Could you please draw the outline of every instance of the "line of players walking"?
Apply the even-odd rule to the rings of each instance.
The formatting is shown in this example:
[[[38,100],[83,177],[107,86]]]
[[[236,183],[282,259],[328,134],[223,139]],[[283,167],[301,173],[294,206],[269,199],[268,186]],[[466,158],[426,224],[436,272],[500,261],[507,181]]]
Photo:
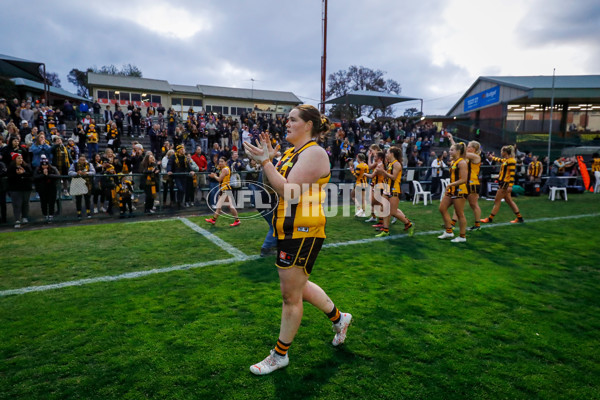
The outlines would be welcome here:
[[[520,223],[524,222],[519,210],[511,195],[516,170],[515,149],[509,145],[501,148],[501,157],[491,157],[500,164],[499,186],[492,211],[488,217],[481,219],[481,210],[478,204],[480,184],[479,177],[481,162],[481,153],[480,144],[476,141],[472,141],[467,144],[454,142],[452,135],[448,134],[451,145],[449,153],[451,161],[450,168],[450,181],[441,199],[439,209],[443,219],[443,227],[445,231],[437,238],[450,240],[455,243],[466,242],[467,224],[464,209],[467,201],[473,212],[475,224],[467,230],[474,231],[481,229],[481,223],[492,223],[503,199],[510,206],[516,217],[511,223]],[[353,192],[356,208],[355,217],[366,217],[367,202],[370,202],[371,216],[364,222],[375,222],[373,227],[380,232],[375,237],[389,236],[390,224],[399,219],[404,225],[404,231],[411,237],[414,233],[414,225],[398,207],[401,194],[402,160],[402,153],[399,147],[392,146],[385,152],[375,143],[369,149],[366,155],[360,152],[357,157],[357,165],[351,168],[351,172],[356,178],[356,184]],[[459,235],[455,237],[454,228],[458,222],[459,228]],[[451,218],[449,211],[449,207],[455,207]]]

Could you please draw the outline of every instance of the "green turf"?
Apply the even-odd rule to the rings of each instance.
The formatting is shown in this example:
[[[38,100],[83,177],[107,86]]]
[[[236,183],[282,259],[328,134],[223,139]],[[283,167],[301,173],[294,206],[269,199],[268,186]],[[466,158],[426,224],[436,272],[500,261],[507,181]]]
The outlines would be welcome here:
[[[597,236],[600,216],[495,227],[468,235],[468,243],[458,245],[427,235],[322,250],[311,278],[324,288],[342,310],[353,313],[356,322],[350,327],[347,343],[340,348],[332,348],[330,324],[322,313],[307,304],[302,325],[290,351],[290,367],[265,377],[251,376],[247,367],[265,357],[277,338],[281,305],[277,273],[270,258],[122,280],[0,298],[0,399],[248,399],[252,398],[303,399],[399,399],[600,398],[600,354],[597,347],[600,340],[600,255]],[[600,196],[571,196],[569,202],[550,202],[545,199],[517,198],[526,219],[599,213]],[[251,250],[261,243],[267,225],[261,221],[231,229],[219,226],[208,230],[243,249]],[[173,221],[178,237],[163,237],[169,258],[160,261],[162,252],[148,251],[146,262],[158,266],[198,261],[184,247],[185,230],[179,233],[181,222]],[[328,243],[345,238],[372,237],[374,232],[361,221],[340,217],[328,219]],[[421,230],[439,229],[438,203],[430,208],[400,203]],[[124,225],[74,227],[81,236],[97,238],[96,249],[107,248],[106,233],[120,231]],[[77,264],[88,265],[98,252],[79,252]],[[39,233],[22,231],[21,240],[31,244]],[[513,219],[504,203],[497,222]],[[149,233],[159,228],[154,224],[130,225]],[[1,252],[2,277],[9,276],[4,267],[10,256]],[[47,274],[49,280],[60,281],[63,271]],[[188,230],[191,247],[198,242],[198,234]],[[491,207],[491,202],[481,203],[485,214]],[[2,234],[4,245],[15,238]],[[47,264],[54,266],[50,252]]]
[[[118,223],[89,226],[46,229],[27,232],[12,232],[0,234],[0,290],[56,283],[65,281],[131,272],[161,267],[227,258],[228,255],[215,250],[215,246],[202,236],[192,231],[179,220],[139,223]]]

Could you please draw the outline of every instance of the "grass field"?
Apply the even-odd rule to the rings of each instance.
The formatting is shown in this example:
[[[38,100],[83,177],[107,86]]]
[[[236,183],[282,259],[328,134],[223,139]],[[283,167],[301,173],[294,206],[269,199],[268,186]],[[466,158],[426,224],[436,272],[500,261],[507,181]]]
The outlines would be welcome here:
[[[468,243],[456,244],[436,239],[434,232],[441,233],[437,203],[428,207],[402,202],[401,207],[416,224],[417,233],[412,239],[401,235],[402,226],[392,226],[393,239],[356,242],[375,235],[370,225],[351,217],[328,218],[326,245],[318,259],[311,279],[323,287],[340,308],[355,315],[346,343],[338,349],[331,346],[331,324],[321,312],[307,304],[302,325],[290,351],[290,367],[261,378],[251,375],[247,367],[265,357],[278,336],[281,302],[274,258],[256,258],[267,227],[262,219],[246,221],[238,228],[230,229],[224,220],[209,228],[200,216],[162,221],[95,225],[0,233],[0,399],[245,399],[256,398],[299,399],[489,399],[540,398],[599,399],[600,395],[600,236],[600,195],[571,195],[568,202],[551,202],[544,198],[517,198],[526,223],[517,226],[504,223],[513,218],[507,206],[503,204],[494,224],[468,236]],[[210,237],[190,228],[189,223],[202,227],[249,257],[238,257],[217,247]],[[70,282],[78,285],[13,295],[11,290]],[[480,201],[484,217],[489,213],[493,202]],[[141,271],[147,275],[133,278],[131,274]],[[104,276],[114,280],[94,282]]]

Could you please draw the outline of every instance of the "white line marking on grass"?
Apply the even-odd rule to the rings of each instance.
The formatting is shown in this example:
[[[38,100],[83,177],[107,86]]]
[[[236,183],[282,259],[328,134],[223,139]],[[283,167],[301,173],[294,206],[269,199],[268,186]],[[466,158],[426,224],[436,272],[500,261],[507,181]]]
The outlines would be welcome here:
[[[33,292],[38,292],[57,289],[74,286],[80,286],[93,283],[117,281],[125,279],[132,279],[155,274],[206,267],[208,266],[226,264],[243,261],[252,261],[261,258],[257,255],[248,256],[243,254],[243,257],[238,257],[193,264],[188,264],[177,266],[134,272],[111,276],[106,276],[59,283],[41,286],[34,286],[0,291],[0,297],[12,295],[18,295]],[[325,244],[323,248],[332,248],[358,244],[389,240],[406,237],[406,234],[399,234],[381,238],[372,238]],[[558,217],[551,217],[528,220],[525,223],[531,223],[595,217],[600,216],[598,213]],[[512,225],[509,221],[505,223],[494,223],[486,225],[482,225],[482,229],[487,229]],[[439,234],[442,230],[429,231],[417,232],[414,234],[419,236],[426,235]],[[188,220],[189,223],[201,230],[203,229],[192,223]],[[209,232],[206,233],[216,237]],[[223,241],[228,247],[230,245]],[[239,250],[235,249],[240,254]],[[195,230],[191,225],[190,227]]]
[[[234,262],[253,260],[259,258],[259,255],[246,257],[246,260],[240,260],[236,258],[231,258],[192,264],[188,264],[177,266],[126,273],[118,275],[108,276],[70,281],[60,283],[41,286],[32,286],[23,288],[0,291],[0,297],[12,295],[16,295],[34,292],[38,292],[64,288],[74,286],[80,286],[95,283],[117,281],[127,279],[132,279],[162,273],[199,268],[216,265],[229,264]]]
[[[217,236],[195,224],[188,219],[183,217],[177,219],[181,220],[186,226],[187,226],[196,232],[202,235],[214,244],[218,246],[232,255],[237,259],[243,261],[247,259],[247,255],[228,243],[223,240]]]
[[[379,238],[377,237],[334,243],[323,244],[323,248],[333,248],[359,244],[364,244],[381,241],[391,240],[408,237],[408,234],[397,234]],[[587,214],[571,216],[555,217],[548,217],[529,220],[525,220],[525,223],[532,223],[570,219],[586,218],[600,216],[599,212],[592,214]],[[510,222],[505,222],[503,223],[496,223],[482,224],[480,228],[484,229],[514,225],[516,225]],[[435,235],[443,233],[443,229],[437,229],[439,230],[422,231],[418,231],[413,234],[416,236]],[[419,227],[415,225],[417,229]]]

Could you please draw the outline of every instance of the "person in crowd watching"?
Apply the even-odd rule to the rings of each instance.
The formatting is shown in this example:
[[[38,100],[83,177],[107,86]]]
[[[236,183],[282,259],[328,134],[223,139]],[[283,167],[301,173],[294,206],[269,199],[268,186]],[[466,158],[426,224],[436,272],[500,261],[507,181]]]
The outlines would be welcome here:
[[[117,129],[120,136],[124,135],[123,130],[123,125],[125,117],[120,107],[121,106],[116,106],[116,110],[113,115],[113,120],[116,124]]]
[[[1,156],[1,160],[9,165],[13,160],[13,153],[21,154],[23,158],[25,165],[29,159],[29,153],[25,145],[21,145],[19,137],[16,135],[12,135],[8,137],[7,144],[0,152]]]
[[[117,185],[116,191],[118,198],[120,213],[119,218],[123,219],[127,210],[129,213],[129,218],[133,218],[133,211],[132,198],[134,189],[132,181],[130,176],[126,175],[121,177],[120,185]]]
[[[175,154],[175,150],[169,148],[166,153],[163,157],[161,161],[161,171],[163,182],[163,205],[167,206],[166,202],[168,194],[170,201],[169,206],[174,207],[176,199],[175,195],[174,186],[174,181],[173,176],[168,174],[168,167],[169,161]],[[168,142],[165,143],[168,144]]]
[[[197,182],[197,191],[199,192],[198,203],[203,199],[202,191],[206,184],[207,183],[206,178],[206,173],[208,165],[205,155],[203,154],[201,146],[196,146],[196,150],[192,158],[192,159],[198,167],[199,172],[196,176]]]
[[[84,129],[82,124],[79,121],[76,126],[73,130],[72,138],[77,138],[76,143],[79,148],[79,153],[85,153],[87,146],[86,147],[87,139],[87,134]]]
[[[20,113],[20,117],[22,121],[26,121],[27,122],[29,127],[33,127],[34,117],[34,112],[31,107],[31,102],[28,101],[25,107],[21,109]]]
[[[216,176],[220,175],[219,160],[219,154],[213,154],[210,162],[208,163],[207,170],[208,173],[207,178],[209,186],[209,192],[207,202],[211,208],[215,207],[218,195],[218,189],[215,189],[220,185],[217,179],[210,176],[214,173]]]
[[[101,184],[101,176],[103,171],[103,167],[102,156],[96,152],[92,161],[95,172],[92,188],[92,199],[93,213],[98,214],[100,209],[101,212],[106,212],[106,209],[104,207],[105,200],[105,196]]]
[[[0,223],[4,225],[7,221],[6,194],[7,194],[7,168],[4,162],[0,161]],[[1,143],[1,135],[0,137],[0,145]]]
[[[144,212],[147,214],[154,214],[154,202],[158,186],[158,181],[160,174],[160,169],[157,164],[154,155],[149,151],[145,156],[141,164],[141,172],[143,173],[141,186],[144,190],[145,196]]]
[[[33,175],[36,190],[39,196],[42,213],[48,223],[53,222],[55,211],[55,205],[57,198],[57,186],[59,179],[60,173],[55,167],[51,165],[48,159],[45,155],[41,155],[39,164],[35,169]]]
[[[96,129],[95,121],[93,119],[89,125],[88,125],[86,133],[87,142],[88,156],[89,159],[93,159],[94,154],[99,154],[99,147],[98,143],[99,139]]]
[[[95,168],[91,163],[87,161],[85,154],[80,154],[77,162],[73,163],[70,168],[68,173],[70,177],[79,177],[84,178],[87,188],[87,192],[82,195],[75,195],[75,199],[77,212],[77,217],[80,221],[82,218],[82,198],[85,202],[86,212],[86,216],[89,220],[92,214],[91,211],[91,196],[95,172]]]
[[[46,139],[44,133],[40,133],[30,148],[30,151],[32,155],[32,167],[36,168],[40,166],[41,156],[45,157],[50,163],[52,158],[52,148],[49,143]]]
[[[51,150],[52,154],[51,161],[52,161],[52,165],[56,167],[62,177],[68,175],[71,165],[73,161],[70,156],[69,152],[66,146],[63,144],[62,139],[58,134],[53,137],[53,145]],[[64,179],[62,184],[63,190],[63,196],[65,197],[69,195],[68,192],[69,181],[66,179]]]
[[[8,184],[7,188],[10,195],[13,208],[13,214],[15,219],[15,223],[14,227],[17,229],[21,227],[21,223],[25,224],[29,222],[29,201],[32,188],[32,184],[33,172],[30,166],[24,160],[22,154],[18,153],[12,153],[11,158],[11,163],[7,170]]]
[[[27,120],[22,120],[21,123],[21,127],[19,130],[19,136],[22,138],[26,138],[31,132],[32,131]]]
[[[116,186],[116,175],[117,173],[115,167],[111,162],[110,158],[106,157],[106,153],[102,160],[102,177],[100,181],[101,187],[104,193],[104,197],[108,203],[106,211],[109,215],[113,215],[113,209],[114,203],[116,196],[115,190]]]
[[[68,138],[67,141],[67,149],[68,149],[71,160],[78,160],[79,156],[79,147],[75,144],[75,140],[72,138]]]
[[[184,146],[180,144],[176,148],[176,152],[169,160],[167,167],[167,173],[174,178],[174,182],[177,189],[177,208],[180,209],[185,198],[186,188],[186,174],[193,177],[195,174],[191,167],[190,162],[191,160],[186,157]]]
[[[117,123],[113,121],[107,125],[107,133],[106,137],[107,143],[107,147],[112,149],[114,151],[118,151],[120,144],[120,132]]]

